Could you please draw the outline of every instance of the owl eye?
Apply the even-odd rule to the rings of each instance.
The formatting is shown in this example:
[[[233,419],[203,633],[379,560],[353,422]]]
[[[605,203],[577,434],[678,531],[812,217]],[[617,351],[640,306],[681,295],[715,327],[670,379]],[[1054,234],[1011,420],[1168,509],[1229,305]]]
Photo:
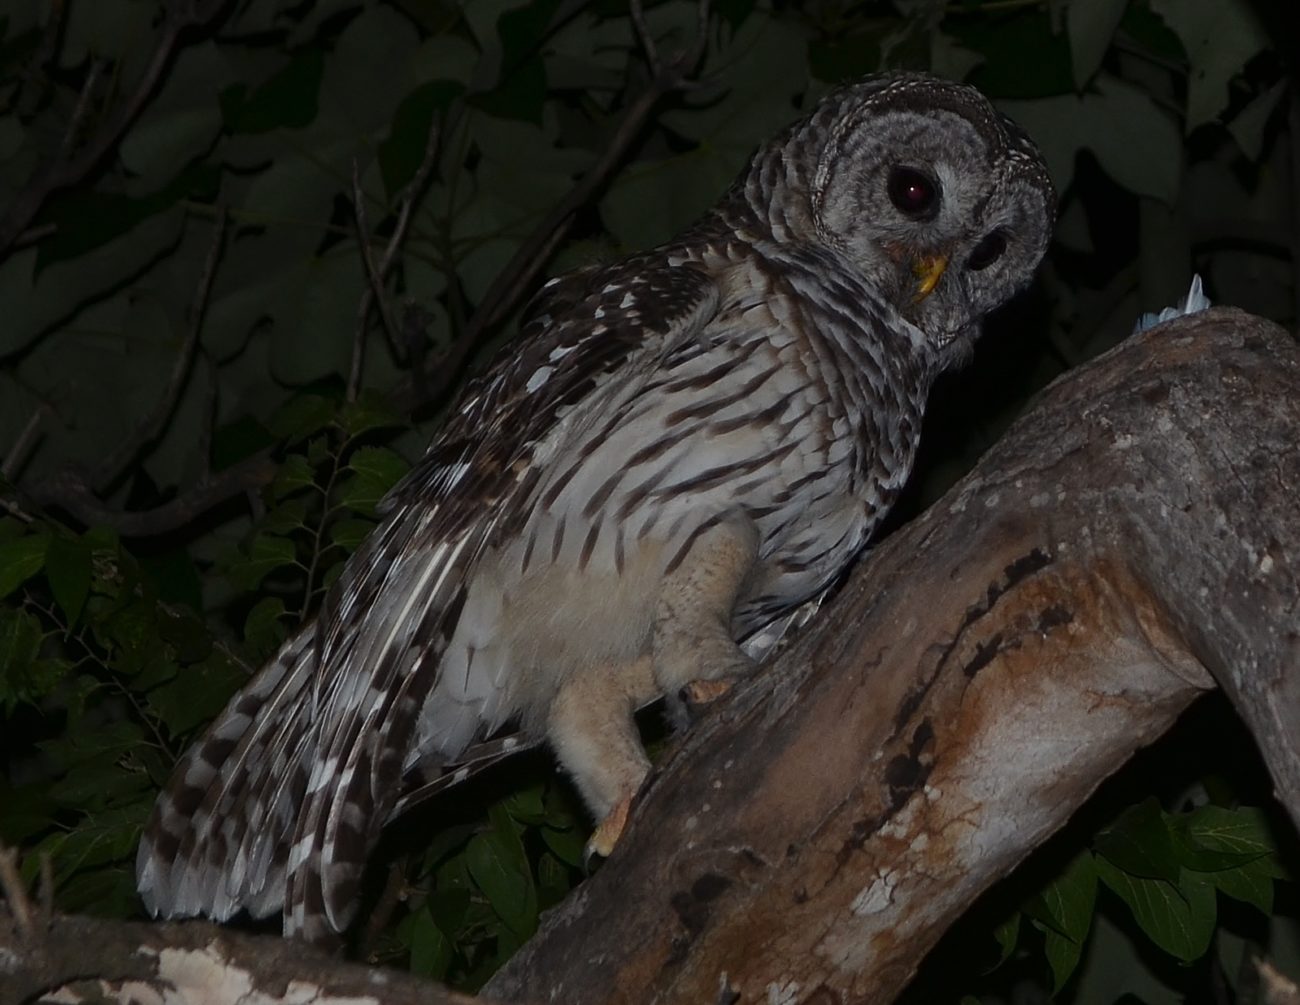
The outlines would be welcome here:
[[[887,189],[890,200],[895,207],[906,216],[917,219],[932,217],[937,210],[940,193],[938,181],[918,169],[899,166],[892,169],[888,180]]]
[[[981,271],[992,264],[1005,253],[1007,246],[1005,235],[999,230],[994,230],[980,240],[972,251],[967,261],[967,268],[972,271]]]

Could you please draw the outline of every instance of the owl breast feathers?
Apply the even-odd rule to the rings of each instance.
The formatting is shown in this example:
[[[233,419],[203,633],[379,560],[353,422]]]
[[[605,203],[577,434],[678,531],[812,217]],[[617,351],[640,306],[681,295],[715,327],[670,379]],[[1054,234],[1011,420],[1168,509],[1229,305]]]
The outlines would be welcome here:
[[[915,454],[926,394],[936,374],[967,357],[984,315],[1028,284],[1049,239],[1055,195],[1035,146],[972,88],[918,75],[877,76],[838,91],[756,153],[743,175],[702,220],[664,247],[551,280],[538,295],[520,337],[468,386],[422,460],[383,503],[384,521],[349,562],[318,614],[246,686],[181,761],[147,825],[136,867],[145,905],[163,916],[284,913],[284,931],[320,941],[344,930],[354,914],[362,869],[383,825],[415,801],[523,744],[547,740],[598,821],[595,849],[612,846],[648,766],[631,717],[655,697],[748,674],[804,603],[820,595],[862,548],[903,485]]]

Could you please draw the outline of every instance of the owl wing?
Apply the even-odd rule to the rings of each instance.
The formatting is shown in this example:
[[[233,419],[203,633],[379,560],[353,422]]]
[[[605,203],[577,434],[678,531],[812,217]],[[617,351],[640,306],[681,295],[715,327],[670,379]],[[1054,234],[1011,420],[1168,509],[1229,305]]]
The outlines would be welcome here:
[[[317,939],[344,930],[350,919],[365,858],[402,796],[402,775],[420,759],[412,747],[421,705],[434,686],[475,564],[484,550],[522,526],[541,462],[534,454],[565,416],[648,379],[663,355],[698,333],[717,311],[718,289],[702,271],[647,255],[554,280],[542,290],[521,333],[465,391],[426,455],[380,506],[385,519],[347,564],[315,620],[298,632],[234,699],[178,765],[146,828],[137,857],[137,880],[147,907],[156,914],[228,917],[243,908],[260,917],[284,906],[286,932]],[[469,768],[492,762],[509,744],[467,749]],[[448,765],[451,781],[467,773]]]

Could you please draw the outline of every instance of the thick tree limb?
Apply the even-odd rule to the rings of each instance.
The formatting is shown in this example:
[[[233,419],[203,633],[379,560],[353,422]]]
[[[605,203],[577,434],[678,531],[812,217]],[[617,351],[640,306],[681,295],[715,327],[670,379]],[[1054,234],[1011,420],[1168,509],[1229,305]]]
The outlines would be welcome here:
[[[121,1002],[136,1005],[394,1005],[468,1005],[485,1001],[439,988],[428,981],[406,974],[342,961],[291,940],[243,935],[206,923],[132,924],[80,917],[56,917],[37,940],[22,936],[9,912],[0,905],[0,999],[8,1005],[28,1002],[95,1003]]]
[[[591,1002],[889,1002],[907,984],[925,953],[980,892],[1010,871],[1138,748],[1156,739],[1195,696],[1219,681],[1255,735],[1293,820],[1300,812],[1300,451],[1300,351],[1282,330],[1236,311],[1214,311],[1154,329],[1055,383],[967,478],[921,518],[888,540],[855,576],[812,633],[693,731],[644,793],[628,833],[604,869],[578,891],[487,987],[499,998]]]
[[[1155,328],[1053,384],[971,474],[923,516],[881,545],[802,640],[698,723],[653,778],[614,857],[564,904],[485,990],[500,1001],[627,1002],[889,1002],[907,984],[924,954],[971,902],[1053,832],[1133,751],[1157,738],[1191,700],[1218,682],[1251,728],[1293,819],[1300,816],[1300,471],[1300,350],[1280,328],[1235,311],[1218,310]],[[122,943],[114,970],[105,956],[51,976],[131,976],[143,957]],[[46,943],[97,946],[100,935],[59,936],[59,920]],[[159,941],[192,931],[214,938],[206,926],[159,926]],[[0,929],[0,962],[16,958],[17,935]],[[409,1000],[372,984],[377,1003]]]

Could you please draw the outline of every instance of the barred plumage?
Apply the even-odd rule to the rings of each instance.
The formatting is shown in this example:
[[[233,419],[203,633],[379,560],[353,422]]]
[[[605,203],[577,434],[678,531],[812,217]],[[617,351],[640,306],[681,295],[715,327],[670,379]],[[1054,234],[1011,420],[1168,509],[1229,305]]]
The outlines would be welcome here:
[[[630,713],[662,692],[748,672],[805,603],[819,595],[863,546],[907,479],[932,378],[968,355],[983,316],[1027,284],[1048,240],[1055,196],[1035,147],[972,89],[918,75],[875,77],[837,92],[756,154],[748,170],[704,220],[662,248],[553,280],[540,292],[520,338],[471,384],[421,462],[384,502],[385,520],[348,564],[314,623],[290,640],[183,759],[146,829],[137,864],[140,892],[154,913],[227,917],[242,908],[259,917],[283,908],[285,932],[323,940],[350,923],[363,864],[383,825],[411,803],[526,744],[548,739],[598,819],[601,848],[615,840],[629,801],[648,768]]]

